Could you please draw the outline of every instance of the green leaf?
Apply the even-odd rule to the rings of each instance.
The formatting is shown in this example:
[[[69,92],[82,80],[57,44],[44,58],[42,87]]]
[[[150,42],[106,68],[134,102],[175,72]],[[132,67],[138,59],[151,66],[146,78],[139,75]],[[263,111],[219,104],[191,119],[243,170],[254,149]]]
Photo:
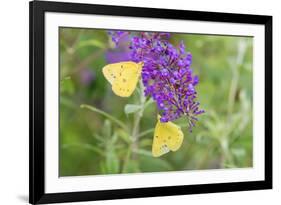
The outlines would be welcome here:
[[[100,48],[104,48],[104,44],[101,42],[95,39],[91,39],[91,40],[80,41],[82,42],[78,44],[78,47],[79,49],[87,46],[91,46]]]
[[[151,151],[148,151],[143,149],[139,149],[137,150],[133,150],[133,152],[141,155],[146,156],[152,157],[152,155]]]
[[[124,112],[127,114],[129,114],[137,112],[141,109],[141,106],[140,105],[130,104],[126,104],[124,108]]]
[[[141,147],[151,147],[152,145],[152,138],[148,138],[150,139],[142,139],[139,143]]]

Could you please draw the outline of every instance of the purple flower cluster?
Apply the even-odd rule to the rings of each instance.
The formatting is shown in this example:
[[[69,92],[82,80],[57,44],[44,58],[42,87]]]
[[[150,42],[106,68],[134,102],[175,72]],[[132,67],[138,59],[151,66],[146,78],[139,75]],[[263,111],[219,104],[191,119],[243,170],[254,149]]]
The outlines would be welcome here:
[[[113,42],[117,45],[118,45],[120,40],[124,37],[127,36],[128,32],[122,31],[108,31],[108,33],[111,37]]]
[[[145,96],[151,96],[157,104],[159,110],[162,111],[160,121],[163,122],[173,121],[183,116],[187,117],[190,129],[194,126],[197,120],[196,116],[204,112],[204,110],[199,109],[199,102],[196,101],[197,93],[195,88],[199,81],[198,76],[194,75],[191,68],[192,58],[191,53],[186,52],[184,43],[182,41],[177,49],[169,41],[170,33],[141,32],[139,36],[133,36],[129,45],[130,50],[131,60],[135,62],[143,62],[144,64],[142,71],[142,81],[145,87]],[[118,34],[114,34],[114,38],[116,39]]]

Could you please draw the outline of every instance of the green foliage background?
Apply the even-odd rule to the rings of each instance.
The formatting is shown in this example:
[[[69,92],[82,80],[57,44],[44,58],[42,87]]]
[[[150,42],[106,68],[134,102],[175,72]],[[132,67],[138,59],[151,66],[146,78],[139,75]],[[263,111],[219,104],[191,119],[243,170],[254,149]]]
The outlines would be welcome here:
[[[152,157],[151,150],[154,128],[156,124],[157,110],[155,104],[151,103],[146,107],[139,125],[138,140],[133,142],[130,135],[136,114],[133,109],[127,108],[127,115],[124,111],[124,107],[128,104],[135,103],[138,97],[136,92],[129,98],[122,98],[113,94],[110,85],[105,79],[100,69],[107,64],[105,56],[107,52],[114,49],[111,39],[104,30],[88,29],[60,28],[60,147],[59,164],[61,176],[108,174],[144,172],[190,170],[244,167],[252,167],[252,75],[253,41],[252,37],[223,36],[184,34],[172,34],[171,42],[177,46],[182,39],[184,41],[187,49],[193,56],[192,68],[201,80],[197,87],[198,97],[202,107],[207,112],[199,117],[199,121],[191,134],[187,128],[187,123],[184,119],[174,122],[182,127],[185,138],[182,146],[178,151],[169,153],[158,158]],[[93,77],[86,82],[83,78],[84,73]],[[123,128],[114,119],[124,124]],[[108,113],[107,115],[100,111]]]

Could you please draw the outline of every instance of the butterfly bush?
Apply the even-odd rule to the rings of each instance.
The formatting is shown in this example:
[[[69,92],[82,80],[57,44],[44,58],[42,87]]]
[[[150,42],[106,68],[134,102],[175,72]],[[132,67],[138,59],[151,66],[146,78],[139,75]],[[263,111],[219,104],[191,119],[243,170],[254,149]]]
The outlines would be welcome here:
[[[169,42],[170,33],[142,32],[138,35],[133,35],[128,32],[118,31],[109,31],[113,41],[118,46],[119,42],[123,40],[125,35],[130,36],[128,44],[130,51],[130,59],[135,62],[143,62],[144,64],[142,70],[142,81],[145,88],[144,92],[146,96],[151,96],[156,103],[158,108],[161,112],[161,116],[160,121],[163,122],[173,121],[183,116],[187,117],[190,129],[190,131],[198,120],[196,116],[205,112],[199,108],[199,103],[197,99],[196,85],[200,82],[198,76],[194,75],[191,68],[192,58],[192,54],[186,51],[184,43],[182,41],[177,48]]]

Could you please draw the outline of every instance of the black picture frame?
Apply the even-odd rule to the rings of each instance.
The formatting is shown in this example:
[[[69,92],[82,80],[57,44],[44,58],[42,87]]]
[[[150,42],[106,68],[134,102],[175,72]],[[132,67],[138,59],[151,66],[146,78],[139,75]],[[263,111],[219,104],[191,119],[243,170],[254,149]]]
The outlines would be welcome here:
[[[38,1],[33,1],[29,3],[30,20],[29,18],[30,32],[29,30],[30,54],[30,83],[29,87],[30,95],[29,119],[30,125],[29,131],[30,135],[29,152],[30,150],[29,181],[29,203],[35,204],[82,201],[145,197],[191,194],[249,190],[272,189],[272,16],[207,12],[163,9],[114,6],[86,4]],[[55,12],[83,14],[94,14],[118,16],[159,18],[168,19],[197,20],[201,21],[234,23],[257,24],[265,26],[265,120],[265,180],[261,181],[253,181],[229,183],[205,184],[174,186],[163,187],[143,188],[112,190],[100,191],[86,191],[66,193],[45,193],[45,149],[44,145],[45,131],[45,92],[44,67],[45,61],[44,57],[45,21],[45,12]]]

